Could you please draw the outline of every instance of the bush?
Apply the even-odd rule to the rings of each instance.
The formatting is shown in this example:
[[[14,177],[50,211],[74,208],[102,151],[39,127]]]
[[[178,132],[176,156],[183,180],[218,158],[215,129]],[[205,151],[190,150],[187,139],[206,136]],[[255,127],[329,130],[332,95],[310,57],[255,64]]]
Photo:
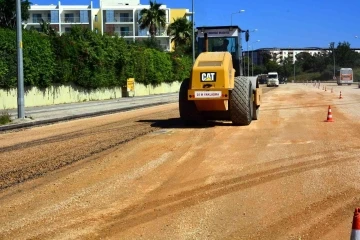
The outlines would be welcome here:
[[[80,27],[72,27],[70,32],[59,36],[51,34],[47,35],[33,30],[23,30],[24,54],[24,86],[44,88],[54,84],[67,84],[72,83],[83,88],[92,89],[106,87],[126,86],[126,80],[133,77],[138,83],[157,85],[163,82],[181,81],[190,75],[192,64],[192,59],[189,55],[177,52],[173,53],[163,52],[156,43],[157,42],[150,39],[137,43],[128,44],[123,38],[98,34],[86,28]],[[12,30],[0,29],[0,88],[15,88],[17,84],[17,63],[16,32]]]
[[[29,31],[23,30],[23,61],[24,83],[25,86],[29,86],[46,87],[51,85],[54,72],[55,58],[49,38],[34,31]],[[0,87],[7,89],[16,87],[17,83],[17,55],[16,32],[12,30],[0,28]]]
[[[4,112],[1,112],[0,117],[0,125],[3,125],[8,123],[12,121],[11,119],[11,115],[6,111],[2,111]]]
[[[172,80],[175,81],[181,82],[186,78],[190,77],[192,66],[192,57],[188,56],[180,56],[176,54],[174,54],[171,56],[172,62]]]

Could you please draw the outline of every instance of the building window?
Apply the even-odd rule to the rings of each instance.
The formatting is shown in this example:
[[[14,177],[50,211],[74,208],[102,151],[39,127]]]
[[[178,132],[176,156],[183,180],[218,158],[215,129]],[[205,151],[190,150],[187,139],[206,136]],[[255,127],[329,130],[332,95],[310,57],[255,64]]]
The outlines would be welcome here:
[[[95,22],[98,22],[98,17],[99,16],[95,15]]]
[[[65,14],[65,22],[70,23],[68,22],[72,23],[70,22],[75,22],[74,14],[72,13],[67,13],[69,14]]]
[[[129,13],[120,13],[120,22],[132,22],[132,19],[130,19]]]
[[[40,23],[42,18],[42,14],[33,14],[33,23]]]

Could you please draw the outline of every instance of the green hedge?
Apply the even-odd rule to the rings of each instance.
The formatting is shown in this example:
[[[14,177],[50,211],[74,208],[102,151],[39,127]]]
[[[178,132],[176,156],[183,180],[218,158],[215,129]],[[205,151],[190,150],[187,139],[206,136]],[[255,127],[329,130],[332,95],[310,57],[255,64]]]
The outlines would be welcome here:
[[[32,31],[24,31],[23,38],[23,61],[24,83],[25,86],[31,86],[46,87],[51,84],[54,75],[55,57],[50,40],[48,37]],[[17,86],[17,56],[16,33],[15,31],[0,28],[0,88],[13,88]]]
[[[24,81],[26,86],[33,86],[44,88],[54,84],[67,84],[72,83],[78,86],[90,89],[105,87],[125,86],[127,78],[134,77],[137,83],[157,85],[163,82],[181,81],[190,75],[193,60],[187,55],[180,57],[175,53],[167,53],[139,45],[126,43],[124,39],[95,33],[86,28],[74,27],[69,33],[58,36],[48,36],[35,31],[23,30]],[[8,29],[0,29],[0,88],[13,88],[17,86],[17,65],[16,32]]]

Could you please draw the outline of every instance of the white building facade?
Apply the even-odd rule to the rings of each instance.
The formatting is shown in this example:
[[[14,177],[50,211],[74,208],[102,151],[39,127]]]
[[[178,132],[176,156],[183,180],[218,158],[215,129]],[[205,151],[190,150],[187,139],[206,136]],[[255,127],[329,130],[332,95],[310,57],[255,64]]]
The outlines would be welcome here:
[[[317,54],[329,52],[331,52],[331,49],[327,48],[309,47],[307,48],[262,48],[252,51],[248,51],[250,52],[245,51],[243,52],[243,56],[247,57],[249,52],[250,59],[252,55],[253,57],[253,61],[255,65],[260,65],[263,61],[262,57],[263,53],[267,53],[271,55],[273,60],[276,59],[277,64],[281,64],[281,62],[287,58],[290,58],[290,60],[293,64],[296,60],[296,56],[297,54],[306,52],[313,56]],[[353,48],[352,50],[356,52],[360,53],[360,49],[358,48]]]
[[[88,28],[91,30],[102,34],[107,33],[111,35],[117,35],[124,38],[128,42],[145,39],[150,36],[148,29],[141,30],[138,23],[140,16],[140,11],[145,8],[149,8],[151,5],[141,5],[139,0],[100,0],[100,8],[93,8],[93,4],[91,1],[89,5],[62,5],[59,1],[57,5],[31,5],[29,10],[30,16],[28,20],[23,22],[24,28],[28,29],[33,28],[40,31],[40,24],[42,20],[49,22],[51,27],[55,29],[60,35],[71,30],[71,27],[76,25]],[[174,18],[184,15],[189,19],[191,15],[188,9],[171,9],[162,4],[160,8],[164,10],[166,14],[166,28],[157,29],[156,36],[157,41],[165,50],[169,51],[171,47],[170,37],[166,33],[167,26],[171,23]]]

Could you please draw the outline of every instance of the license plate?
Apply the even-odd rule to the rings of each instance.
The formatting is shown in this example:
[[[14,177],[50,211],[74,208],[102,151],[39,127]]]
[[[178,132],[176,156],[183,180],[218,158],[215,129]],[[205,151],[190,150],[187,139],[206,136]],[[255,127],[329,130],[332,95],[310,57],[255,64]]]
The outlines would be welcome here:
[[[195,98],[221,98],[222,94],[222,92],[220,91],[195,91]]]

